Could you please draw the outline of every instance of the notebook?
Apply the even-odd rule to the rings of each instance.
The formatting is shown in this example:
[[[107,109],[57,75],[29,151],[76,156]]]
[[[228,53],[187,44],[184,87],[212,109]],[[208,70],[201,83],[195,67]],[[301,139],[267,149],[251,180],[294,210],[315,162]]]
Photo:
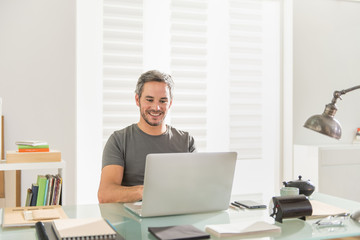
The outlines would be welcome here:
[[[154,227],[150,227],[149,226],[148,231],[155,236],[158,240],[180,239],[184,240],[189,239],[206,239],[211,238],[209,234],[191,225],[177,225],[175,226]]]
[[[114,239],[118,236],[116,232],[105,219],[99,217],[97,218],[87,218],[79,219],[81,218],[65,219],[60,219],[52,221],[54,232],[58,239],[62,240],[73,239],[71,240],[78,239]]]
[[[142,217],[147,217],[173,215],[217,211],[228,209],[230,200],[237,156],[237,152],[204,152],[200,153],[173,153],[147,154],[146,161],[144,180],[143,198],[141,202],[129,203],[124,204],[125,208]]]
[[[264,236],[273,234],[281,232],[281,227],[262,221],[256,222],[241,222],[230,224],[224,224],[208,225],[205,227],[205,231],[219,238],[223,237],[240,236],[249,237],[260,236],[260,235]]]

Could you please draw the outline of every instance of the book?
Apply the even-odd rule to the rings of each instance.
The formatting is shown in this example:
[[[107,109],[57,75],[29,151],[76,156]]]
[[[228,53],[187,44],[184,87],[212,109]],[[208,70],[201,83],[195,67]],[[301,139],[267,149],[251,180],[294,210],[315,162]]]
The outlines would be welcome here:
[[[49,145],[47,144],[43,145],[38,145],[34,146],[30,145],[18,145],[18,149],[43,149],[41,148],[45,149],[49,149]]]
[[[59,176],[59,185],[56,198],[56,204],[54,205],[59,205],[59,204],[61,205],[62,204],[61,200],[62,194],[63,179]]]
[[[51,191],[47,194],[51,194],[49,196],[49,205],[61,205],[61,201],[62,185],[62,178],[61,176],[57,174],[56,176],[52,176],[50,185],[52,185],[52,188],[48,190]]]
[[[50,151],[49,146],[50,145],[38,145],[34,146],[28,145],[18,145],[18,152],[48,152]]]
[[[30,200],[29,206],[40,206],[61,205],[62,203],[61,199],[62,191],[62,178],[59,174],[55,175],[47,174],[45,175],[38,175],[36,183],[32,184],[31,188],[28,189],[27,196]],[[33,204],[34,200],[36,205],[30,205]],[[29,195],[31,191],[31,197]]]
[[[72,239],[116,239],[117,235],[116,231],[110,225],[108,221],[103,218],[99,217],[97,218],[83,218],[61,219],[56,219],[52,221],[54,231],[59,240]]]
[[[11,151],[7,151],[6,156],[6,162],[9,163],[19,163],[40,162],[60,162],[61,160],[61,151],[52,150],[48,152],[23,152]]]
[[[54,184],[55,177],[52,175],[48,175],[49,182],[48,186],[49,185],[48,187],[47,194],[46,204],[44,205],[51,205],[52,203],[51,198],[52,200],[52,196]]]
[[[246,236],[248,237],[256,235],[256,236],[260,236],[260,235],[264,236],[272,234],[281,232],[281,227],[262,221],[258,221],[256,222],[246,222],[227,224],[222,224],[208,225],[205,227],[205,231],[217,237],[221,237],[242,236]]]
[[[50,151],[49,148],[35,148],[31,149],[18,149],[18,152],[48,152]]]
[[[44,206],[48,205],[47,202],[49,189],[50,181],[50,175],[48,174],[45,175],[46,179],[46,186],[45,191],[43,204]]]
[[[32,183],[31,191],[32,189],[32,194],[30,202],[30,206],[36,206],[37,201],[38,189],[38,185],[34,183],[33,185]]]
[[[45,179],[46,177],[46,182],[43,201],[43,206],[46,206],[46,202],[48,193],[49,180],[47,176],[46,174]]]
[[[31,188],[28,188],[27,190],[27,194],[25,204],[25,206],[30,206],[30,204],[32,196],[32,192]]]
[[[55,186],[55,190],[53,198],[53,205],[57,205],[60,204],[60,198],[62,186],[62,178],[58,175],[55,176],[55,181],[56,185]]]
[[[18,145],[26,145],[33,146],[44,145],[48,145],[48,143],[44,141],[32,140],[23,140],[21,141],[16,141],[15,144]]]
[[[209,234],[191,225],[177,225],[179,226],[175,226],[153,227],[149,227],[148,230],[151,234],[153,234],[156,238],[160,240],[164,240],[173,239],[173,240],[180,239],[206,239],[211,238]]]
[[[45,192],[46,188],[47,180],[46,176],[42,175],[38,175],[37,180],[38,190],[38,194],[36,204],[36,206],[44,206],[44,202]]]
[[[50,201],[50,205],[55,205],[56,199],[57,190],[58,186],[58,181],[56,177],[54,177],[53,187],[51,191],[52,191],[52,195],[51,193],[52,196]]]

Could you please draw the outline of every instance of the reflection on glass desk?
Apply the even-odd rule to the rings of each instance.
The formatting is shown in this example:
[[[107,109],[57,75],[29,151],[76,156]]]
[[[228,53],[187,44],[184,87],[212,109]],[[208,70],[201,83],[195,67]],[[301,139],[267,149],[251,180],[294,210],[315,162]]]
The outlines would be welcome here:
[[[148,227],[190,224],[204,231],[206,225],[215,224],[219,224],[249,222],[254,222],[262,220],[274,223],[273,219],[269,217],[269,209],[243,210],[238,210],[230,209],[226,211],[196,214],[161,217],[141,218],[136,216],[125,209],[121,203],[110,203],[106,204],[81,205],[73,206],[63,206],[64,210],[70,218],[103,217],[109,220],[120,234],[126,239],[133,240],[150,239],[154,240],[157,239],[148,232]],[[280,240],[289,239],[293,240],[299,239],[303,240],[310,239],[328,239],[352,236],[360,236],[360,223],[357,223],[350,219],[345,219],[343,227],[317,228],[315,223],[318,219],[304,221],[299,219],[285,219],[282,224],[275,223],[282,228],[282,233],[269,236],[262,236],[261,239],[269,239]],[[19,228],[0,228],[0,240],[29,239],[37,239],[36,232],[34,227],[23,227]],[[339,207],[349,210],[350,213],[360,209],[360,202],[356,202],[335,197],[319,193],[314,193],[311,198]],[[231,237],[223,239],[242,239],[242,238]],[[254,240],[260,238],[250,238]],[[213,236],[212,239],[218,239]],[[1,215],[3,213],[1,208]]]

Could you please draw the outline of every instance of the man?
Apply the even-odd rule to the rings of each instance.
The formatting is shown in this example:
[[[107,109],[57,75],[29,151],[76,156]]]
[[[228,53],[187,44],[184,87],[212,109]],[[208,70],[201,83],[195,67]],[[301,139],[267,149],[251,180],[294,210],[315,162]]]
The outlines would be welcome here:
[[[112,134],[105,146],[103,154],[101,178],[98,193],[98,199],[100,203],[109,202],[134,202],[142,199],[144,172],[146,155],[150,153],[191,152],[196,150],[193,137],[184,131],[178,130],[164,122],[166,116],[172,104],[173,96],[173,81],[171,76],[156,70],[152,70],[142,74],[138,80],[135,92],[135,100],[140,112],[140,119],[138,123],[129,126]]]

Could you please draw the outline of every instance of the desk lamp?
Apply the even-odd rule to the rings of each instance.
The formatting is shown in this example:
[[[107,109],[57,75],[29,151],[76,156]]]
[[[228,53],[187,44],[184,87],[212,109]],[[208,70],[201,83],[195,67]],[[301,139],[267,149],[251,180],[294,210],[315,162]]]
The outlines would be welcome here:
[[[305,127],[333,138],[340,139],[341,137],[341,126],[339,122],[334,117],[336,113],[337,109],[336,104],[337,99],[340,98],[341,100],[341,95],[343,95],[349,92],[360,88],[360,85],[351,88],[340,91],[335,91],[333,94],[333,98],[331,102],[332,103],[327,104],[324,111],[321,115],[316,115],[312,116],[305,122],[304,127]]]

